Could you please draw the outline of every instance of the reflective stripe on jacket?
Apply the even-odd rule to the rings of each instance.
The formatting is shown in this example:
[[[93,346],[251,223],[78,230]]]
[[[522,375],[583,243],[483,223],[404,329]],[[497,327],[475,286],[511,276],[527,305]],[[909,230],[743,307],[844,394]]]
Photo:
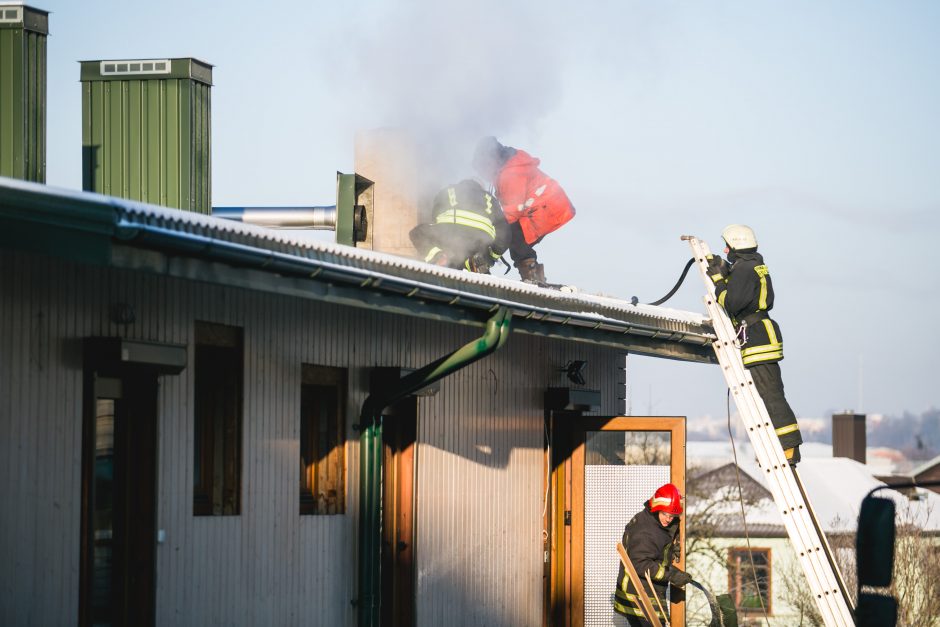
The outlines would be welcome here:
[[[783,359],[783,336],[778,324],[770,318],[768,312],[774,305],[774,294],[772,280],[768,269],[759,253],[755,252],[737,253],[726,281],[719,281],[716,285],[716,294],[719,302],[728,313],[740,337],[742,358],[746,368],[761,363],[777,362]]]
[[[678,548],[679,518],[674,518],[667,528],[661,525],[657,513],[651,512],[647,501],[642,510],[635,515],[625,527],[622,542],[648,594],[652,597],[654,592],[665,607],[667,585],[673,569],[672,562],[678,559]],[[643,616],[639,599],[622,563],[619,567],[617,586],[615,593],[614,610],[624,615]],[[645,580],[645,573],[649,573],[654,589],[650,590]],[[654,607],[659,614],[659,609],[653,600]]]

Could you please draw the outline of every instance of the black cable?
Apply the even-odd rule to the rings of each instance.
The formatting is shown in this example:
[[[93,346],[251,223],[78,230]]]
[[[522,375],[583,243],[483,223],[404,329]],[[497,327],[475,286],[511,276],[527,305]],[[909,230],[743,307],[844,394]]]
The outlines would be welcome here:
[[[737,485],[743,526],[749,558],[757,594],[764,617],[765,622],[770,625],[768,616],[761,591],[760,583],[757,576],[746,518],[742,485],[741,487],[740,469],[737,457],[733,434],[731,427],[730,398],[731,391],[729,387],[726,397],[727,427],[732,450],[737,481]]]
[[[690,268],[695,261],[694,257],[688,260],[678,280],[672,289],[662,298],[647,304],[654,306],[660,305],[665,302],[675,294],[685,279]],[[633,301],[638,300],[634,296]],[[636,302],[632,303],[636,305]]]

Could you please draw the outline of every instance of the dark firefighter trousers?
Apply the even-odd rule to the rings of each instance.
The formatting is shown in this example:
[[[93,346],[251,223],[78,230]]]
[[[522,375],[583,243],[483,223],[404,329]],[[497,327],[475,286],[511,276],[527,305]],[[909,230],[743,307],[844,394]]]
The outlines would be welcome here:
[[[798,446],[802,440],[795,415],[785,397],[779,362],[753,364],[748,368],[758,392],[763,400],[772,423],[784,450]]]

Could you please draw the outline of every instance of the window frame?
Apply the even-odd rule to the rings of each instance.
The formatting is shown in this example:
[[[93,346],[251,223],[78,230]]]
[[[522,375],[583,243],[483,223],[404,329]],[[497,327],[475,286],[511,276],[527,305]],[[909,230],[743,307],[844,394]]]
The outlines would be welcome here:
[[[298,462],[300,466],[299,497],[299,515],[344,515],[346,511],[347,467],[347,448],[346,420],[348,385],[348,368],[326,366],[303,363],[301,367],[300,410],[298,430]],[[322,404],[319,409],[333,414],[326,425],[315,418],[313,403],[317,398],[318,387],[329,391],[325,408]],[[332,492],[331,498],[324,496],[324,490]],[[312,461],[307,463],[306,457],[310,457]]]
[[[765,569],[765,583],[766,593],[764,597],[764,607],[768,616],[773,615],[772,561],[772,549],[768,547],[733,546],[728,548],[728,590],[734,601],[736,610],[740,613],[747,614],[763,613],[762,607],[746,607],[742,606],[741,564],[746,564],[750,568],[749,553],[755,557],[759,554],[765,556],[766,566],[754,565],[759,574],[761,569]],[[760,593],[760,587],[758,583],[758,593]]]
[[[241,514],[244,455],[244,330],[240,327],[196,320],[194,324],[193,413],[193,516],[237,516]],[[211,418],[206,419],[206,403],[213,405]],[[221,461],[216,458],[221,451]]]

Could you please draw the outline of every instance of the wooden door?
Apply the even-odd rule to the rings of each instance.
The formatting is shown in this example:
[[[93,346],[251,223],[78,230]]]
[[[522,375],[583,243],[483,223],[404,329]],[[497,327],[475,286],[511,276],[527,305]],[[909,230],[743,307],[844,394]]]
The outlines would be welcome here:
[[[414,526],[415,490],[414,479],[416,439],[416,403],[413,397],[396,404],[390,415],[383,416],[383,545],[381,626],[386,627],[411,627],[414,623]]]
[[[619,564],[615,546],[622,536],[624,526],[662,484],[672,482],[685,494],[685,417],[585,417],[555,416],[552,420],[552,473],[553,515],[551,535],[551,601],[550,624],[559,627],[593,627],[626,625],[625,619],[613,612],[612,601]],[[672,625],[684,625],[684,604],[672,603]],[[685,523],[680,521],[680,533],[684,547]],[[684,568],[684,553],[678,566]]]

